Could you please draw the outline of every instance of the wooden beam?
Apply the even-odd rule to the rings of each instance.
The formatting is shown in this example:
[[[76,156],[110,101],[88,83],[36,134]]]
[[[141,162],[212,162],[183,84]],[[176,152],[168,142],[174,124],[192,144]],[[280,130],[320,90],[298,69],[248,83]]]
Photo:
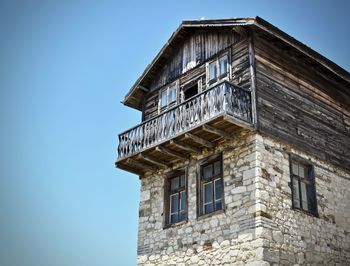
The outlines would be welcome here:
[[[156,150],[160,152],[171,156],[176,157],[180,159],[187,159],[190,157],[185,154],[177,152],[161,146],[157,146],[156,149]]]
[[[126,163],[134,167],[143,169],[144,170],[149,170],[154,171],[155,169],[155,168],[147,164],[142,163],[131,159],[129,157],[126,161]]]
[[[201,149],[188,144],[184,144],[176,141],[175,140],[171,140],[170,143],[171,144],[181,149],[196,153],[198,153],[198,154],[202,152],[202,150]]]
[[[229,115],[225,115],[224,114],[223,119],[228,122],[244,128],[247,129],[254,129],[254,126],[250,123],[244,121],[236,118]]]
[[[140,85],[138,86],[142,91],[147,92],[149,91],[149,89],[143,86]]]
[[[124,165],[120,163],[116,163],[115,166],[120,169],[124,170],[137,175],[138,175],[140,179],[143,174],[143,171],[142,171],[138,169],[133,168],[129,166]]]
[[[165,168],[170,167],[170,164],[167,163],[162,160],[159,159],[149,155],[146,155],[142,153],[141,153],[137,156],[140,158],[152,164]]]
[[[258,129],[258,124],[257,107],[257,103],[256,105],[257,100],[256,91],[256,73],[255,58],[254,41],[253,36],[253,32],[249,31],[248,43],[249,63],[250,78],[251,96],[251,104],[252,120],[254,128],[254,129]]]
[[[232,136],[227,132],[223,130],[219,129],[209,125],[203,125],[202,128],[203,130],[214,134],[227,139],[233,139],[233,136]]]
[[[211,142],[204,139],[200,137],[190,133],[186,133],[185,136],[185,138],[188,138],[194,141],[195,142],[200,144],[206,147],[211,148],[215,147],[215,145]]]

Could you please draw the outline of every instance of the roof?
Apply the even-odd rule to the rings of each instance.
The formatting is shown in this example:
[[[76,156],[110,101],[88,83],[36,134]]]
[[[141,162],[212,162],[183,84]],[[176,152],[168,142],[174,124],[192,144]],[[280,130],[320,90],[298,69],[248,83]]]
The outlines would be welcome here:
[[[142,109],[141,101],[143,94],[146,90],[144,84],[151,79],[161,68],[173,53],[176,46],[189,34],[191,30],[201,28],[249,27],[259,31],[261,31],[274,37],[297,50],[314,61],[319,64],[338,77],[350,84],[350,73],[345,70],[336,64],[307,46],[279,29],[263,19],[257,16],[258,17],[239,18],[204,20],[184,20],[171,36],[167,42],[133,85],[126,95],[122,103],[133,108],[140,110]]]

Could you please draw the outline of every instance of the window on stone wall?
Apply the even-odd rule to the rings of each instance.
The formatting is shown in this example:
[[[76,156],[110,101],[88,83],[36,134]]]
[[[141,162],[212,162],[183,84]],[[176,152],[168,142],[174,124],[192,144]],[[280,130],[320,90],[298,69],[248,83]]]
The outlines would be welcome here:
[[[301,159],[296,159],[291,156],[290,163],[291,180],[292,196],[292,204],[293,208],[302,210],[317,216],[316,192],[315,187],[315,182],[313,166]]]
[[[222,156],[220,155],[208,160],[208,161],[201,165],[200,169],[200,173],[199,182],[200,183],[199,190],[199,214],[203,215],[218,211],[223,209],[223,186],[222,163]]]
[[[166,217],[165,221],[165,225],[172,225],[187,220],[187,195],[186,176],[185,171],[177,171],[168,176],[166,180],[165,191],[165,213]]]

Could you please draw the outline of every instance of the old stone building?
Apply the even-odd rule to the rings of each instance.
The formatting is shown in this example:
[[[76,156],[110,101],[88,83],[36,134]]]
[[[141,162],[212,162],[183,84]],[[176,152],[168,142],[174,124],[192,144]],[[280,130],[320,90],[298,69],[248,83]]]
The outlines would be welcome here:
[[[119,135],[117,167],[140,175],[141,193],[139,210],[138,265],[350,265],[350,74],[329,60],[257,16],[253,18],[185,21],[178,28],[127,94],[123,103],[142,112],[142,122]]]

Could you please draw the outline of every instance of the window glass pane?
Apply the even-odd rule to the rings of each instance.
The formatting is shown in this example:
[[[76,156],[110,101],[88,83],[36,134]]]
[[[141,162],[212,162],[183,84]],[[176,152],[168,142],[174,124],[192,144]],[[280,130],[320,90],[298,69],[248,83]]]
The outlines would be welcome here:
[[[203,184],[203,193],[204,197],[203,201],[204,203],[208,203],[213,201],[213,182],[208,182],[210,183]]]
[[[293,178],[292,181],[293,179],[293,201],[294,207],[300,208],[299,190],[299,183],[297,179]]]
[[[180,177],[181,181],[180,179],[181,183],[180,181],[180,187],[184,187],[185,185],[185,175],[183,175]]]
[[[171,190],[175,190],[179,188],[179,177],[176,177],[171,179],[171,184],[170,188]]]
[[[292,173],[295,175],[299,175],[298,170],[298,163],[297,165],[294,161],[292,164]]]
[[[165,90],[161,92],[161,108],[163,108],[167,106],[167,91]]]
[[[222,192],[221,179],[217,179],[214,184],[215,186],[215,200],[217,200],[221,199],[222,195]]]
[[[228,59],[227,55],[224,56],[219,59],[220,72],[220,76],[222,76],[226,74],[227,73],[228,63]]]
[[[214,175],[216,175],[220,174],[221,170],[221,161],[218,161],[214,163]]]
[[[177,90],[176,89],[176,85],[175,85],[169,88],[169,103],[175,102],[176,100],[176,94]]]
[[[185,195],[185,191],[181,191],[180,194],[180,211],[184,211],[185,209],[185,199],[186,199]]]
[[[213,212],[213,203],[209,203],[209,204],[204,205],[204,214],[206,214],[212,212]]]
[[[179,220],[178,218],[179,222],[181,221],[184,221],[185,219],[185,212],[183,211],[181,211],[179,215]]]
[[[178,222],[178,213],[173,213],[175,214],[171,214],[170,217],[170,223],[173,224]]]
[[[217,75],[217,69],[216,62],[213,62],[209,64],[209,80],[213,80],[216,79]]]
[[[223,201],[219,200],[215,202],[215,210],[221,210],[222,208],[222,202]]]
[[[204,167],[203,168],[203,178],[206,179],[207,179],[213,176],[212,174],[213,172],[213,165],[211,164],[209,165],[208,165]]]
[[[170,212],[171,214],[176,213],[177,213],[179,208],[178,207],[178,193],[174,194],[173,193],[170,197]]]
[[[304,209],[304,210],[308,211],[308,205],[307,190],[307,186],[304,182],[300,182],[301,188],[302,204],[302,209]]]
[[[305,170],[306,170],[305,166],[299,164],[299,176],[303,178],[305,178]]]

